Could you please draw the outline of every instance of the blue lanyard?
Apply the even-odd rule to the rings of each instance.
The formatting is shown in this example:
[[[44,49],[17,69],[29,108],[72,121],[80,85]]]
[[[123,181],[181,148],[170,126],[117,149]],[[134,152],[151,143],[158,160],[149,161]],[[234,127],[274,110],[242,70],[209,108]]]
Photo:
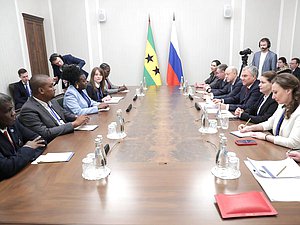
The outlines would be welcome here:
[[[87,103],[89,108],[90,106],[91,108],[91,101],[86,94],[82,91],[80,91],[80,93]]]

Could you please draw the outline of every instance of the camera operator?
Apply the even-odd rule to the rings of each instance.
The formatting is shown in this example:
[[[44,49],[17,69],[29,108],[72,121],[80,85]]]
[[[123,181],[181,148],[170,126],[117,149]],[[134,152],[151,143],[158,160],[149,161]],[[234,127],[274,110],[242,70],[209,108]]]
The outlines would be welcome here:
[[[255,53],[252,61],[252,65],[257,67],[258,69],[258,80],[260,76],[260,75],[265,72],[268,71],[276,71],[277,61],[277,54],[269,50],[271,46],[271,43],[269,39],[267,38],[263,38],[259,41],[259,45],[260,51]]]

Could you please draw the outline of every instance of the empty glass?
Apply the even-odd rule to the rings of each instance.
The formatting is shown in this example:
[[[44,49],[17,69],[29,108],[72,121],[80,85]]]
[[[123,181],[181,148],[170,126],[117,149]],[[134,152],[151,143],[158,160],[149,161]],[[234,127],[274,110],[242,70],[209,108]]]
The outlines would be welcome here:
[[[222,130],[223,129],[228,129],[229,125],[229,118],[224,116],[221,116],[220,121]]]

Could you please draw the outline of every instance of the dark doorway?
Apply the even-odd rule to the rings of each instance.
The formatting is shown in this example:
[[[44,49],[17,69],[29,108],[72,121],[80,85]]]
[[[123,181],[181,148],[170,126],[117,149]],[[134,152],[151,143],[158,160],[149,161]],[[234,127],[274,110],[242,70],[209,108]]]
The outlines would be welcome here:
[[[39,74],[44,74],[49,75],[48,63],[47,58],[46,45],[44,32],[43,21],[44,19],[39,17],[33,16],[28,14],[22,13],[24,21],[26,36],[27,43],[30,63],[32,75]]]

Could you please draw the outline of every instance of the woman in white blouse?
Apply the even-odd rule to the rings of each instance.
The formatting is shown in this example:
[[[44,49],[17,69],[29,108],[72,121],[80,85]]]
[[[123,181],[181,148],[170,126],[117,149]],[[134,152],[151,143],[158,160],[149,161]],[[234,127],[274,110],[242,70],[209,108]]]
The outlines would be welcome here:
[[[254,125],[248,126],[240,125],[239,128],[241,132],[250,132],[254,131],[252,134],[253,137],[271,142],[275,144],[294,149],[300,148],[300,109],[299,105],[300,101],[300,84],[298,79],[294,75],[286,73],[281,74],[276,76],[272,82],[272,87],[273,97],[279,104],[277,109],[273,115],[267,121]],[[259,132],[260,131],[267,131],[272,129],[273,135],[267,133]]]

